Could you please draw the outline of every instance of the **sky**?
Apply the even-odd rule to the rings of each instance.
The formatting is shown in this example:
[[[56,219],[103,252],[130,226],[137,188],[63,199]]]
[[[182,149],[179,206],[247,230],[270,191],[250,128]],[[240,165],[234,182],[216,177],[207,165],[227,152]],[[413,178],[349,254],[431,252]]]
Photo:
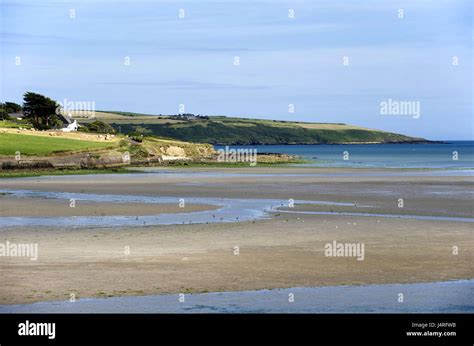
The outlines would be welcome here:
[[[91,0],[73,1],[0,0],[0,46],[1,78],[0,101],[21,102],[25,91],[41,93],[59,101],[94,102],[96,110],[110,110],[160,114],[177,114],[182,109],[187,113],[316,122],[346,123],[431,139],[474,139],[473,96],[473,0],[307,0],[226,1],[222,0],[156,1]],[[419,106],[418,117],[408,108],[397,112],[396,105]],[[381,105],[390,101],[390,112],[381,112]]]

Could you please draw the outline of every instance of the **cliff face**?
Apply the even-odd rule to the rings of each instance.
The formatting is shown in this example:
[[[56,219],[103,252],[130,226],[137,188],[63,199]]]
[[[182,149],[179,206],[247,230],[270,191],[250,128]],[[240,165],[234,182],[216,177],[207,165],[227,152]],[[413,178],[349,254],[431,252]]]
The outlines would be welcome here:
[[[150,158],[156,157],[161,158],[162,161],[191,160],[198,160],[213,157],[216,153],[212,145],[208,144],[190,143],[186,142],[169,140],[147,137],[142,144],[142,146],[147,152]]]

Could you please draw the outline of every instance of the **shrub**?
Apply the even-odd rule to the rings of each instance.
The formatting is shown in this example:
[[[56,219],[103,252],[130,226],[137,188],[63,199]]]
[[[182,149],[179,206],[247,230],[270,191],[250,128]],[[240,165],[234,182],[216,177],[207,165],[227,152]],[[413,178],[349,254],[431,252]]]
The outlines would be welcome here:
[[[143,134],[137,131],[133,131],[128,134],[128,137],[134,141],[137,142],[141,143],[142,142],[144,137]]]
[[[89,124],[82,126],[86,129],[83,129],[84,132],[93,132],[100,133],[115,134],[115,129],[110,125],[102,121],[97,120]]]

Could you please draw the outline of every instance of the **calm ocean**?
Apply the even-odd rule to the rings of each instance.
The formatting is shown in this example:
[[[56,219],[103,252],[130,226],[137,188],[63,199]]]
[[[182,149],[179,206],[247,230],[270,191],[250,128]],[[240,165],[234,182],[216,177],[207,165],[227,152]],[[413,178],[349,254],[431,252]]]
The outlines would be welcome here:
[[[309,166],[334,167],[350,167],[393,168],[474,168],[474,141],[446,141],[446,144],[398,144],[322,145],[274,145],[230,146],[230,148],[254,148],[259,153],[277,153],[298,155],[309,161]],[[216,146],[216,149],[222,149],[224,146]]]

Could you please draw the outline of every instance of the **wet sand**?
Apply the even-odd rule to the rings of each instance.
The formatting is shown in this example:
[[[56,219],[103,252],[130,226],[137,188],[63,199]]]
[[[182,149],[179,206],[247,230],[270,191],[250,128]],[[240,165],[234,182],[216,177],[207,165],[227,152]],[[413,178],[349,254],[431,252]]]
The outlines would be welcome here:
[[[107,216],[114,215],[137,216],[168,214],[194,212],[217,209],[217,207],[212,205],[192,204],[186,204],[182,207],[180,207],[178,198],[175,204],[129,203],[109,203],[77,200],[73,202],[66,199],[61,200],[57,199],[33,198],[17,198],[4,195],[0,195],[0,216],[29,217],[49,217],[72,216]]]
[[[68,299],[72,292],[78,297],[106,297],[111,296],[246,290],[334,285],[427,282],[474,278],[474,234],[471,224],[462,222],[396,219],[353,216],[288,214],[275,212],[270,219],[251,222],[71,230],[51,227],[41,228],[0,228],[0,241],[39,243],[39,257],[37,261],[16,257],[0,257],[0,268],[4,284],[0,288],[0,304],[11,304]],[[258,168],[262,172],[277,175],[260,177],[240,175],[241,169],[220,171],[228,173],[220,176],[195,175],[190,178],[191,170],[176,174],[160,175],[156,174],[80,177],[0,179],[0,189],[11,189],[161,196],[203,196],[238,198],[268,198],[318,200],[353,203],[358,206],[339,209],[360,211],[362,205],[369,205],[372,212],[473,217],[474,177],[404,176],[402,170],[397,177],[371,176],[294,176],[294,173],[309,173],[307,168]],[[335,241],[365,244],[365,259],[361,262],[352,257],[325,257],[325,244]],[[327,210],[327,206],[298,206],[295,210]],[[401,197],[405,201],[402,209],[397,202]],[[458,254],[453,254],[453,245],[459,248]],[[331,169],[323,172],[348,172]],[[293,176],[279,175],[290,172]],[[309,172],[322,172],[321,168]]]

